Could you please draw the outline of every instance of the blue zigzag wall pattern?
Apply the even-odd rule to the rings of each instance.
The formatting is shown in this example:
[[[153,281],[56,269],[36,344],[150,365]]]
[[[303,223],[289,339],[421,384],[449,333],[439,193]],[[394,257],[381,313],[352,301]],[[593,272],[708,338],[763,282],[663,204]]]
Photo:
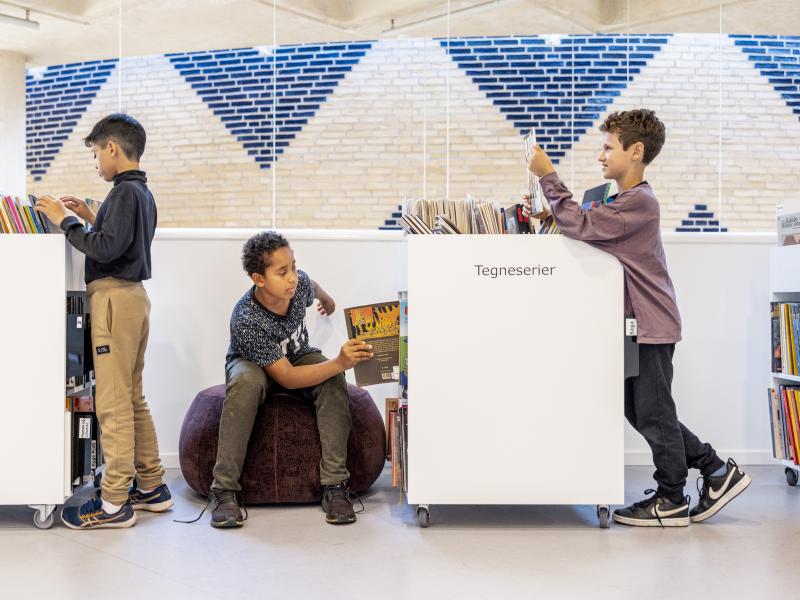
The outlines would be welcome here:
[[[437,40],[456,64],[523,136],[534,125],[542,145],[558,163],[638,74],[669,43],[669,35],[596,35],[564,35],[552,44],[549,36],[531,36]],[[262,168],[269,168],[336,89],[337,85],[373,47],[373,41],[277,47],[274,52],[250,48],[167,55],[173,66]],[[27,168],[34,181],[41,180],[79,120],[117,66],[116,59],[55,66],[27,75]],[[800,120],[800,36],[730,35],[731,39]],[[697,204],[677,230],[700,231],[721,228],[707,204]],[[385,226],[394,227],[393,218]]]
[[[592,125],[613,100],[669,40],[666,35],[570,35],[562,38],[558,44],[549,45],[544,37],[506,37],[453,39],[440,41],[454,62],[461,68],[523,135],[535,126],[538,141],[556,163]]]
[[[41,74],[28,73],[26,77],[26,105],[27,167],[36,182],[40,180],[85,111],[117,65],[117,60],[105,60],[47,67]]]
[[[268,168],[284,150],[332,93],[337,85],[372,46],[372,42],[360,42],[278,47],[274,53],[265,53],[253,48],[167,55],[171,62],[262,168]]]
[[[800,118],[800,36],[775,36],[731,35],[735,45],[739,47],[754,64],[755,68],[769,81],[786,102],[794,114]]]

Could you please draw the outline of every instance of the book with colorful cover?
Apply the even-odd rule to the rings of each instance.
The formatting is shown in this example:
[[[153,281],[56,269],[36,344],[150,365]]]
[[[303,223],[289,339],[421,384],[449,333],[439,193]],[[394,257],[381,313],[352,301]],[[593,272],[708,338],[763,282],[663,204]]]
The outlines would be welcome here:
[[[4,203],[0,197],[0,229],[2,229],[2,233],[10,234],[15,232],[15,228],[13,227],[11,218]]]
[[[392,418],[392,413],[398,410],[400,399],[398,398],[391,398],[387,397],[385,400],[385,410],[384,414],[386,434],[386,459],[391,461],[391,443],[392,445],[391,434],[393,425]]]
[[[795,449],[793,435],[793,430],[791,414],[788,397],[785,388],[779,385],[778,394],[783,410],[783,417],[785,425],[786,438],[787,458],[796,462]]]
[[[611,187],[611,183],[609,182],[589,189],[585,191],[582,199],[581,208],[586,211],[596,207],[608,204]]]
[[[771,358],[771,367],[773,373],[780,373],[782,369],[781,354],[780,321],[780,304],[777,302],[771,302],[770,306],[771,320],[771,341],[772,345]]]
[[[777,219],[778,246],[784,246],[795,245],[800,244],[800,213],[791,213],[789,214],[778,214]]]
[[[9,214],[10,214],[16,233],[24,233],[25,229],[21,220],[17,212],[13,199],[9,196],[5,196],[2,201],[4,201]]]
[[[768,391],[768,396],[773,447],[773,457],[777,459],[786,459],[785,445],[784,440],[783,425],[781,415],[781,406],[778,400],[775,388],[770,388]]]
[[[399,301],[393,301],[346,308],[344,312],[348,337],[364,341],[372,346],[373,359],[356,364],[354,371],[357,385],[365,386],[399,381],[399,342],[400,314]]]
[[[787,340],[788,360],[788,374],[797,375],[797,369],[795,349],[795,338],[792,323],[791,306],[787,303],[782,305],[787,333],[786,342]]]
[[[793,461],[798,464],[798,457],[800,457],[800,425],[798,422],[798,408],[796,396],[793,389],[781,386],[781,392],[784,402],[787,407]]]

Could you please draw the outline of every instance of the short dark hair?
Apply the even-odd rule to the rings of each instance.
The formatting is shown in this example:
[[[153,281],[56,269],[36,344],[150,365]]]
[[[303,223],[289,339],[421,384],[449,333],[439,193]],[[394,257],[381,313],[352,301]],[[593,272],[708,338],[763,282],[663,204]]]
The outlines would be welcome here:
[[[117,113],[107,116],[98,122],[87,137],[83,141],[88,148],[95,144],[104,148],[109,140],[116,142],[130,160],[138,161],[144,152],[146,141],[146,133],[141,124],[134,118],[125,114]]]
[[[644,146],[644,152],[643,161],[645,165],[650,164],[660,152],[665,141],[666,130],[664,125],[656,116],[654,111],[646,109],[638,109],[620,112],[614,112],[609,115],[600,127],[600,131],[617,134],[625,151],[634,143],[641,142]]]
[[[280,248],[289,247],[288,241],[280,234],[274,231],[264,231],[253,236],[244,243],[242,254],[242,264],[249,277],[256,273],[263,274],[269,265],[269,258],[271,254]]]

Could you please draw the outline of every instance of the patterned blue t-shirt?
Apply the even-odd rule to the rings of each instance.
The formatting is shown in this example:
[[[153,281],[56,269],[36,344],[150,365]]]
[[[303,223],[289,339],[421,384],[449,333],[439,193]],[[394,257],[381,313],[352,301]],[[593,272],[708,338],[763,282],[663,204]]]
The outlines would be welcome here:
[[[309,277],[305,272],[298,270],[298,279],[296,291],[290,303],[289,310],[285,316],[278,315],[267,309],[254,296],[255,285],[235,305],[230,322],[230,332],[231,340],[227,358],[241,357],[261,367],[266,367],[285,357],[291,362],[306,354],[320,351],[309,345],[309,337],[305,322],[306,308],[314,303],[314,291]]]

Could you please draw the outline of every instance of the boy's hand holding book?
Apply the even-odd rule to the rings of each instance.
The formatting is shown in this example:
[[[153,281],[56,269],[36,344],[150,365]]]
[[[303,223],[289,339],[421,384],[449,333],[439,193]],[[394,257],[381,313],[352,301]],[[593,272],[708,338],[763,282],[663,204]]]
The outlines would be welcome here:
[[[361,362],[369,360],[373,357],[372,346],[361,340],[351,339],[346,342],[342,347],[337,360],[343,366],[345,370],[349,369]]]
[[[88,206],[85,201],[73,196],[66,196],[61,197],[61,201],[67,208],[75,213],[79,217],[83,219],[92,225],[95,223],[95,215]]]
[[[528,164],[528,169],[535,175],[540,178],[555,171],[553,164],[546,152],[537,144],[536,144],[532,155]]]
[[[40,196],[34,207],[36,211],[44,213],[51,222],[57,226],[60,226],[62,221],[66,218],[67,214],[63,204],[50,196]]]

